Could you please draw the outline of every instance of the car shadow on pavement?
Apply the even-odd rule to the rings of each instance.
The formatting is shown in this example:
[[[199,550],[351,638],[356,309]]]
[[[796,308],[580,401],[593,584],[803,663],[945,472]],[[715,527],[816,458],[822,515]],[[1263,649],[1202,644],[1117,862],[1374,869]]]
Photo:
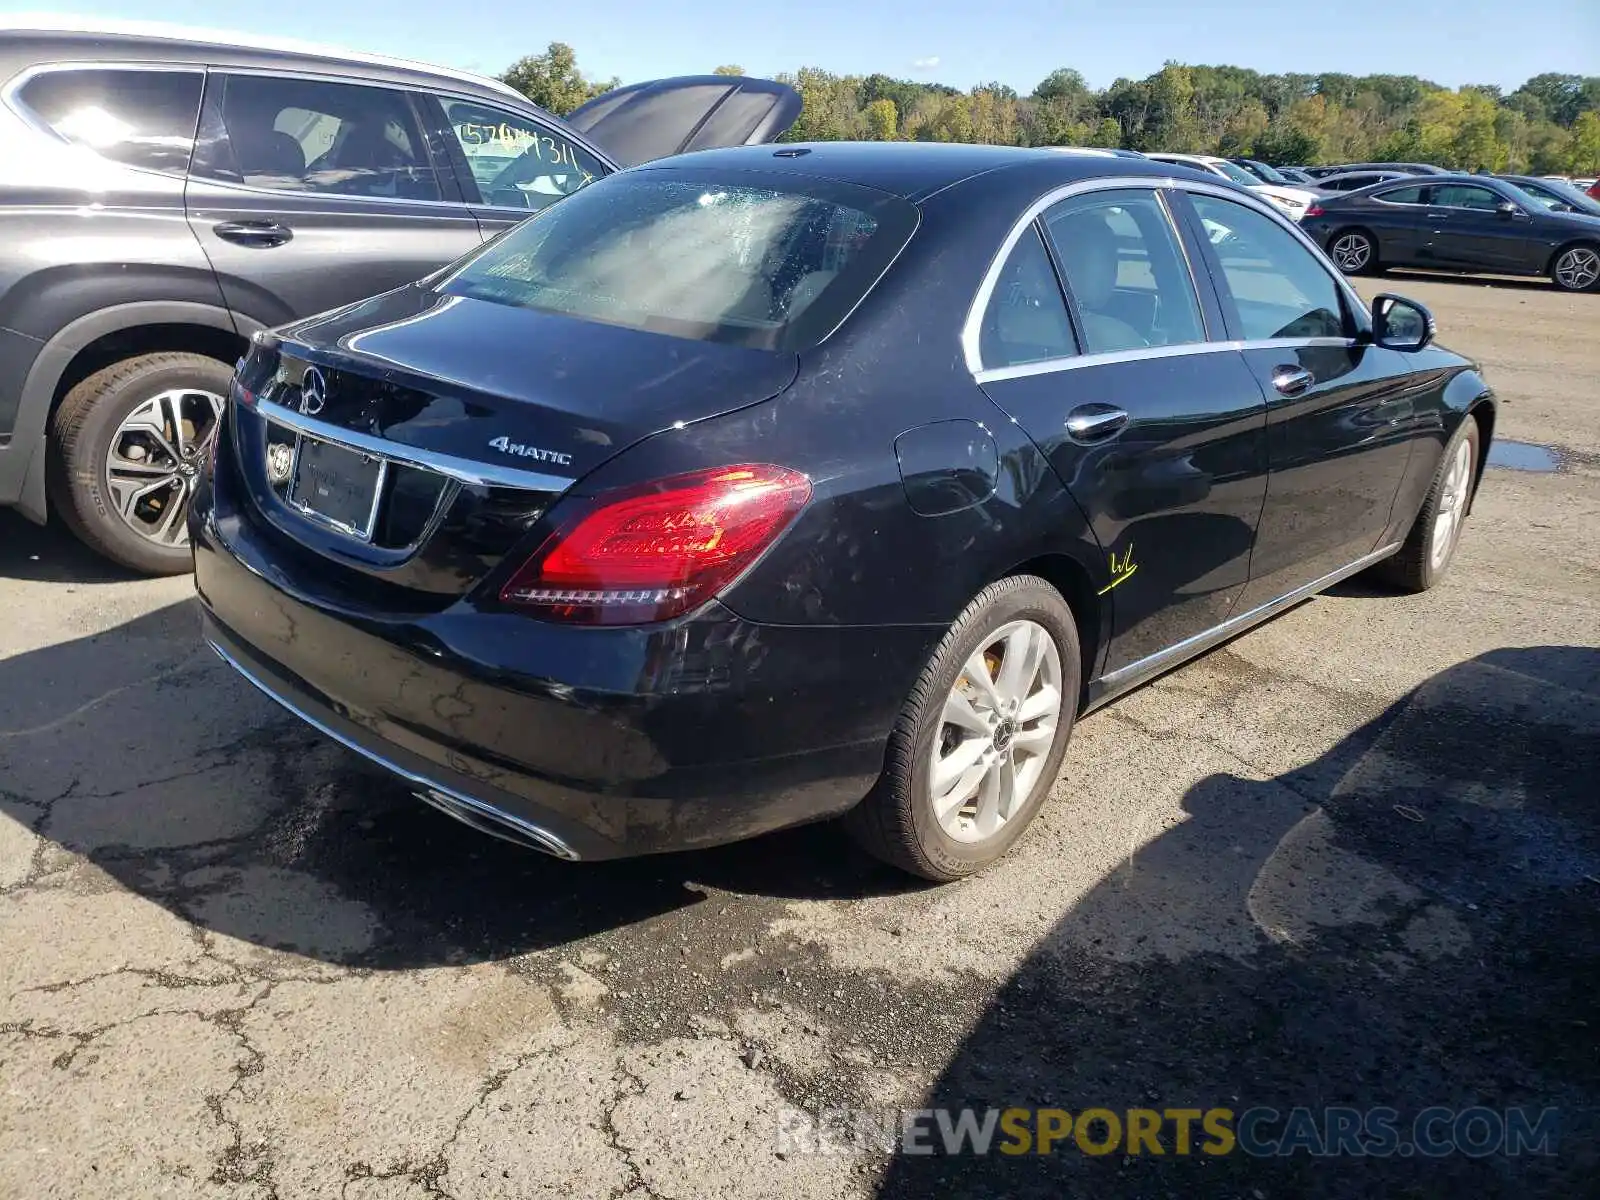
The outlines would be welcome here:
[[[0,508],[0,578],[74,584],[90,584],[123,582],[137,577],[133,573],[96,554],[55,521],[44,527],[33,524],[14,511]]]
[[[880,1197],[1230,1196],[1267,1197],[1592,1196],[1600,1160],[1600,705],[1600,649],[1553,646],[1495,651],[1441,672],[1307,766],[1265,781],[1213,774],[1184,797],[1185,820],[1134,852],[1063,918],[988,1005],[924,1100],[927,1109],[1109,1109],[1124,1126],[1119,1142],[1101,1120],[1089,1122],[1086,1154],[1071,1131],[1048,1155],[998,1153],[1004,1126],[987,1155],[945,1153],[936,1119],[926,1121],[932,1154],[899,1152],[881,1179]],[[1313,1156],[1308,1149],[1269,1158],[1296,1107],[1307,1108],[1324,1137],[1326,1107],[1397,1109],[1398,1142],[1411,1144],[1414,1118],[1427,1108],[1528,1108],[1530,1123],[1557,1108],[1554,1154]],[[1179,1153],[1168,1109],[1231,1109],[1240,1144],[1227,1154],[1209,1154],[1197,1111],[1189,1154]],[[1161,1113],[1163,1154],[1127,1143],[1130,1108]],[[1276,1109],[1252,1128],[1256,1153],[1244,1153],[1245,1112]],[[1449,1119],[1424,1131],[1436,1141],[1453,1129]]]
[[[1401,284],[1412,281],[1471,287],[1535,291],[1540,291],[1556,295],[1576,295],[1561,291],[1548,277],[1516,276],[1501,276],[1447,272],[1430,272],[1405,268],[1388,268],[1379,279],[1386,279],[1395,284]]]
[[[803,828],[716,850],[609,863],[567,864],[473,831],[416,800],[404,785],[285,713],[229,671],[200,641],[197,606],[183,601],[101,633],[0,660],[0,819],[18,822],[40,837],[27,874],[35,883],[57,873],[66,887],[95,888],[82,862],[203,929],[256,946],[346,966],[393,969],[493,960],[567,943],[705,902],[707,886],[738,896],[808,899],[906,892],[919,885],[859,853],[831,826]]]

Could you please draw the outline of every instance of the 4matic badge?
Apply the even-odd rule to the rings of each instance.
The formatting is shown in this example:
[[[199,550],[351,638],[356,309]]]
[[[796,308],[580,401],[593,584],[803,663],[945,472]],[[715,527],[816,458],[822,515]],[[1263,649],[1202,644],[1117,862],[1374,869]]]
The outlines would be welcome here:
[[[489,446],[499,452],[563,466],[571,465],[572,458],[570,454],[539,447],[512,442],[507,436],[500,436],[490,441]]]

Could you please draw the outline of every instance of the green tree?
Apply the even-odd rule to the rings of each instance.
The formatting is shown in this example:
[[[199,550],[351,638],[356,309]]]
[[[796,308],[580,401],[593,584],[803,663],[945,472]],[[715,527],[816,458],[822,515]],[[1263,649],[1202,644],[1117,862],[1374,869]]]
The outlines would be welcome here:
[[[1123,127],[1114,117],[1103,117],[1088,141],[1091,146],[1099,148],[1121,148],[1123,144]]]
[[[620,85],[617,79],[604,83],[589,82],[577,69],[574,49],[562,42],[551,42],[543,54],[523,57],[511,65],[500,77],[502,81],[528,97],[532,102],[557,115],[565,115],[592,98]]]
[[[719,65],[713,70],[713,74],[724,76],[744,76],[746,73],[745,69],[741,66],[733,64]]]
[[[894,101],[885,97],[870,101],[864,110],[870,140],[883,141],[896,140],[898,131],[898,113]]]
[[[1600,173],[1600,112],[1592,110],[1581,113],[1576,119],[1571,129],[1571,145],[1568,161],[1569,169],[1576,174],[1594,175]]]

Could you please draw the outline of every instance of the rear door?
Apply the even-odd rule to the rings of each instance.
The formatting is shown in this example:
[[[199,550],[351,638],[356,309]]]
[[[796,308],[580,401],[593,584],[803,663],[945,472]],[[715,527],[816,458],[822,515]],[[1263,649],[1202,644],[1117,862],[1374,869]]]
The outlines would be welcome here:
[[[1429,188],[1422,184],[1402,184],[1354,201],[1349,215],[1351,223],[1365,224],[1377,238],[1379,259],[1384,265],[1400,265],[1425,262],[1431,231],[1426,205]]]
[[[1121,187],[1069,196],[1021,232],[987,298],[978,339],[978,380],[998,405],[1024,426],[1083,510],[1108,557],[1108,601],[1113,607],[1114,635],[1104,670],[1123,669],[1225,621],[1247,581],[1249,558],[1265,489],[1264,403],[1239,350],[1225,343],[1213,295],[1203,305],[1161,192],[1154,188]]]
[[[397,87],[318,76],[257,73],[215,69],[209,72],[195,157],[186,189],[187,219],[211,262],[231,310],[268,327],[349,303],[423,277],[480,244],[479,225],[463,203],[453,170],[441,169],[426,143],[413,94]]]
[[[1242,612],[1269,602],[1372,552],[1384,531],[1407,466],[1412,408],[1408,370],[1400,355],[1359,340],[1350,294],[1336,275],[1302,239],[1271,216],[1223,196],[1193,191],[1186,196],[1197,221],[1191,239],[1196,252],[1210,259],[1230,332],[1243,343],[1243,356],[1265,399],[1270,474]],[[1219,241],[1198,231],[1214,225],[1226,226],[1234,236]]]
[[[1431,256],[1438,264],[1485,270],[1523,271],[1537,268],[1533,248],[1536,243],[1531,215],[1518,205],[1514,213],[1501,213],[1498,207],[1508,199],[1484,184],[1444,183],[1432,187],[1428,213],[1431,224]]]

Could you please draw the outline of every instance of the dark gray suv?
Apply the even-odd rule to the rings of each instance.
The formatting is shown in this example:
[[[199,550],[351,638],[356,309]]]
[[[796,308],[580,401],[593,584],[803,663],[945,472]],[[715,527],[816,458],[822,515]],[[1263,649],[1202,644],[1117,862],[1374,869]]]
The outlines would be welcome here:
[[[254,332],[416,281],[481,245],[484,240],[595,178],[628,165],[686,150],[770,141],[792,125],[801,104],[795,91],[770,81],[709,75],[636,85],[603,95],[562,122],[496,81],[420,65],[295,45],[229,44],[193,34],[105,29],[89,32],[31,27],[0,29],[0,498],[40,523],[54,510],[83,541],[125,566],[149,573],[178,573],[191,566],[184,515],[236,362]]]

